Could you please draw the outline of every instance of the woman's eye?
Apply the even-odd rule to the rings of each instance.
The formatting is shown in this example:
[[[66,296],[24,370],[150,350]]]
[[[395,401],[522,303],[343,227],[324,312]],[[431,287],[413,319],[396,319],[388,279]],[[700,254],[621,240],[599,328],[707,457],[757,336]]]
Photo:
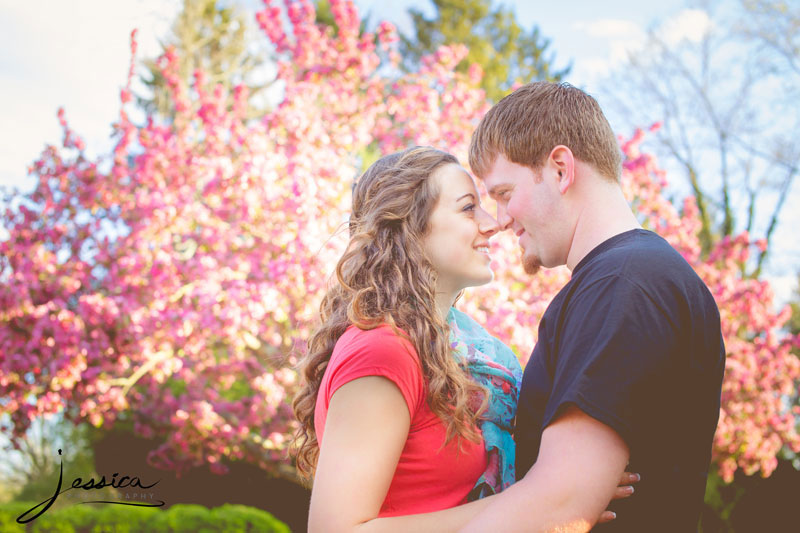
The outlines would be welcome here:
[[[475,204],[468,204],[461,210],[464,211],[469,211],[471,212],[475,210]]]

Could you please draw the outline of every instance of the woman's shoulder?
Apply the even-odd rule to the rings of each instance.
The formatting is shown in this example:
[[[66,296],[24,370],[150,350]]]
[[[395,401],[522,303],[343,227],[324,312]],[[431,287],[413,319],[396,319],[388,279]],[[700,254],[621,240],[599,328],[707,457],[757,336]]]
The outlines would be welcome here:
[[[332,361],[347,358],[368,358],[377,357],[384,361],[388,358],[394,358],[409,359],[418,362],[418,354],[409,340],[405,337],[402,330],[395,331],[389,324],[382,324],[370,329],[362,329],[355,325],[350,325],[336,343],[332,357]]]
[[[370,329],[363,329],[350,325],[336,343],[325,373],[322,386],[328,399],[338,387],[354,379],[370,376],[381,376],[393,381],[399,388],[409,406],[409,412],[413,415],[423,403],[425,398],[425,381],[417,352],[409,341],[396,332],[387,323]]]
[[[340,337],[338,342],[349,343],[360,343],[387,342],[395,344],[406,343],[410,346],[410,342],[404,337],[405,333],[399,327],[396,332],[388,323],[383,323],[375,327],[368,329],[362,329],[354,324],[349,325],[346,329],[345,333]]]

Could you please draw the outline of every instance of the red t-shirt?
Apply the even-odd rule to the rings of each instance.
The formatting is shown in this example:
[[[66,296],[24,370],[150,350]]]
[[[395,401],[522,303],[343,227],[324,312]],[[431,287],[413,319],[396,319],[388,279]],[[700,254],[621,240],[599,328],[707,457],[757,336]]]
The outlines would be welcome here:
[[[324,446],[323,439],[326,416],[331,398],[338,388],[355,379],[367,376],[382,376],[394,382],[406,401],[411,418],[409,433],[386,497],[379,513],[379,517],[404,515],[436,511],[453,507],[465,502],[468,494],[486,468],[487,459],[483,441],[476,444],[464,438],[455,437],[445,446],[446,429],[443,423],[431,410],[426,400],[426,386],[417,354],[410,342],[397,336],[389,326],[385,325],[368,331],[352,326],[338,339],[322,380],[315,408],[315,429],[320,446]]]

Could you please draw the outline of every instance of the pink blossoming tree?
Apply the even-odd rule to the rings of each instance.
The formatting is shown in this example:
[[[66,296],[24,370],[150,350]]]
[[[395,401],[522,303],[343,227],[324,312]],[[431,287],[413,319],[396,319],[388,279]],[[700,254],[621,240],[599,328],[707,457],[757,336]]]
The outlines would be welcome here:
[[[149,454],[154,465],[178,471],[204,464],[224,473],[223,459],[249,461],[271,472],[291,471],[285,444],[294,424],[289,406],[297,377],[292,367],[315,320],[319,300],[346,239],[342,224],[348,214],[351,186],[370,154],[391,152],[416,143],[449,150],[464,161],[471,132],[487,108],[476,64],[463,76],[453,68],[466,56],[463,47],[444,48],[423,59],[416,73],[400,74],[394,26],[383,22],[374,33],[359,34],[360,19],[351,0],[330,1],[338,30],[316,25],[312,2],[288,0],[282,9],[268,0],[256,19],[275,50],[284,94],[279,104],[259,122],[245,120],[246,87],[236,87],[231,108],[222,88],[210,86],[201,71],[190,88],[177,75],[177,57],[169,51],[160,60],[177,112],[172,123],[133,124],[126,113],[131,103],[130,82],[122,92],[114,153],[94,161],[85,155],[83,142],[58,113],[64,132],[63,147],[48,146],[29,170],[39,181],[33,194],[8,196],[2,222],[10,236],[0,244],[0,412],[10,415],[10,432],[18,439],[35,417],[63,411],[66,419],[107,427],[124,421],[140,436],[163,435],[163,444]],[[783,445],[800,452],[796,413],[787,406],[800,378],[800,363],[789,351],[799,340],[781,331],[789,310],[774,313],[769,282],[742,277],[742,267],[754,245],[745,234],[717,243],[709,257],[700,257],[697,211],[691,197],[678,209],[663,197],[666,178],[652,157],[638,152],[642,133],[621,142],[626,156],[623,185],[643,224],[667,238],[707,282],[721,309],[728,359],[719,428],[714,443],[714,462],[728,481],[736,469],[770,475]],[[522,271],[513,241],[501,235],[494,240],[496,283],[469,292],[460,305],[516,350],[524,363],[535,342],[537,323],[551,298],[568,279],[568,272],[558,268],[529,279]]]

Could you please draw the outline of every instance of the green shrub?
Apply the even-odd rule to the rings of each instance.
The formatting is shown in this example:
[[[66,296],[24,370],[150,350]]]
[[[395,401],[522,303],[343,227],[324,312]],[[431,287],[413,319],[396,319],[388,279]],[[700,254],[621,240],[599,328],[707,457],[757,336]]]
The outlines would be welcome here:
[[[28,524],[27,531],[31,533],[76,533],[76,528],[69,522],[64,519],[62,513],[63,510],[53,511],[48,511]]]
[[[240,505],[225,504],[212,510],[213,523],[219,526],[221,531],[237,533],[265,532],[286,533],[290,533],[288,526],[276,519],[271,514],[256,508]]]
[[[0,531],[11,533],[20,533],[25,531],[25,526],[16,522],[17,517],[18,517],[29,509],[36,505],[36,502],[14,502],[0,505]]]
[[[7,533],[215,533],[290,533],[288,526],[273,517],[270,513],[248,506],[227,504],[210,510],[204,506],[189,504],[178,504],[166,510],[160,508],[117,505],[76,505],[48,511],[29,523],[21,525],[16,522],[16,518],[36,504],[25,502],[16,502],[0,505],[0,532]]]
[[[57,512],[60,519],[70,523],[74,527],[76,532],[82,533],[86,533],[90,532],[97,522],[100,516],[103,508],[91,505],[73,505],[59,510]]]
[[[218,530],[211,525],[211,514],[208,508],[200,505],[190,504],[178,504],[173,506],[165,512],[159,515],[157,520],[154,520],[151,531],[168,533],[216,533]]]
[[[150,525],[160,512],[159,508],[121,505],[108,505],[96,513],[96,522],[91,529],[91,533],[135,533],[152,531]]]

